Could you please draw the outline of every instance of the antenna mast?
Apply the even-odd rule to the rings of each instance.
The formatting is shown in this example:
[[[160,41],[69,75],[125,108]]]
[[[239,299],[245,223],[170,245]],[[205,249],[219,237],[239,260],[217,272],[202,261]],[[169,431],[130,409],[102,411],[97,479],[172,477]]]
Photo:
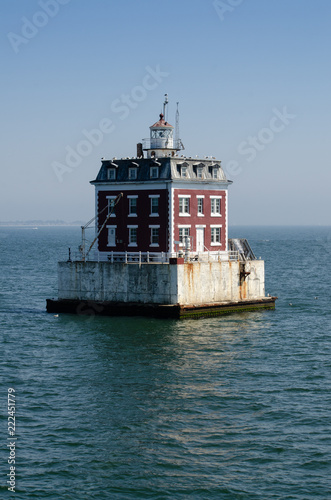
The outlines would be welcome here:
[[[176,116],[175,127],[175,147],[178,147],[179,143],[179,110],[178,108],[179,102],[177,102]]]
[[[179,107],[179,102],[177,102],[176,118],[175,129],[175,146],[177,150],[183,149],[183,150],[185,149],[183,144],[180,138],[179,123],[179,110],[178,105]]]
[[[165,121],[167,121],[166,112],[166,108],[168,104],[168,94],[165,94],[165,99],[163,105],[163,113]]]

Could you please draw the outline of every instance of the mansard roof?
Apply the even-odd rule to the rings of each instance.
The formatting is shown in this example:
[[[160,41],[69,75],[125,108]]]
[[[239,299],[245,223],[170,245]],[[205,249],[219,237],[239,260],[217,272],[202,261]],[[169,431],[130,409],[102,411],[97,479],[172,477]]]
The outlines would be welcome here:
[[[108,160],[102,159],[102,165],[95,180],[91,181],[91,184],[107,183],[112,184],[127,182],[129,183],[170,181],[175,182],[194,182],[202,184],[211,183],[231,184],[233,182],[227,179],[222,167],[221,162],[213,159],[199,159],[172,157],[155,159],[151,158],[127,158]],[[131,168],[137,168],[137,174],[135,179],[129,178],[129,172]],[[158,167],[158,176],[151,179],[151,167]],[[111,169],[115,169],[115,174],[114,179],[109,179],[108,172]],[[215,167],[217,170],[217,176],[215,179]]]

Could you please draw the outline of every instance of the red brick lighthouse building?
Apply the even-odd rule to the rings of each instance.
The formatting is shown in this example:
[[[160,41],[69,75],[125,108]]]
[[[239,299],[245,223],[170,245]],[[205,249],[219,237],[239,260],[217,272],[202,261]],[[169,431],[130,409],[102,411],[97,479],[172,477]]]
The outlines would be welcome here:
[[[107,222],[98,239],[98,260],[106,260],[113,251],[117,257],[124,252],[144,252],[172,254],[185,248],[198,255],[208,251],[211,255],[227,252],[228,229],[227,208],[228,185],[232,182],[227,180],[220,162],[212,158],[195,159],[177,155],[182,147],[181,141],[173,138],[174,127],[165,121],[164,115],[160,114],[159,120],[150,127],[150,137],[138,145],[138,157],[107,160],[103,160],[101,168],[95,180],[91,182],[95,187],[96,207],[98,215],[97,228],[101,228],[108,216]],[[114,209],[115,199],[122,192],[123,196]]]
[[[227,179],[220,162],[213,157],[195,158],[180,155],[183,146],[173,126],[165,120],[167,98],[162,113],[156,123],[150,126],[150,137],[137,144],[137,157],[107,160],[102,158],[102,164],[97,176],[91,183],[95,188],[95,237],[90,245],[86,245],[85,232],[87,225],[82,228],[83,238],[79,257],[76,261],[59,262],[58,273],[58,300],[47,300],[47,311],[80,313],[85,307],[97,314],[112,315],[148,315],[179,318],[217,315],[225,312],[261,308],[275,308],[275,297],[266,297],[264,286],[264,261],[256,259],[246,239],[228,240],[228,187],[231,182]]]

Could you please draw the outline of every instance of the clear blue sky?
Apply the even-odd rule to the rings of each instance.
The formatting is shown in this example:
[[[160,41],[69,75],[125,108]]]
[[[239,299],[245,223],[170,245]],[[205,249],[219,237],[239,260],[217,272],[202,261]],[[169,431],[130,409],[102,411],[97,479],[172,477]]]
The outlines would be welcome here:
[[[1,49],[2,73],[0,82],[2,99],[0,220],[54,219],[87,220],[94,215],[94,189],[89,183],[98,173],[101,157],[134,156],[137,142],[149,135],[149,126],[157,120],[165,92],[170,96],[168,121],[174,125],[176,101],[180,102],[180,133],[188,156],[217,156],[234,182],[230,189],[230,224],[330,224],[330,191],[331,179],[329,154],[331,110],[330,81],[331,2],[327,0],[173,0],[162,1],[148,0],[2,0],[0,5]],[[68,166],[65,155],[87,139],[86,134],[101,127],[103,131],[93,136],[95,144],[90,146]]]

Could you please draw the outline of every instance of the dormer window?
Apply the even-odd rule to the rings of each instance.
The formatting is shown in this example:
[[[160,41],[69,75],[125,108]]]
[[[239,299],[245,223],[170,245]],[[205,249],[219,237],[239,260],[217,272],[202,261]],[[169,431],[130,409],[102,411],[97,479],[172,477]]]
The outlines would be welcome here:
[[[108,168],[107,173],[107,179],[110,180],[116,180],[116,169],[114,168]]]
[[[212,178],[214,179],[218,179],[218,167],[213,167],[212,170]]]
[[[198,163],[200,164],[194,164],[193,167],[193,171],[197,179],[203,179],[205,176],[205,167],[203,163]]]
[[[129,170],[129,180],[136,180],[137,178],[137,168],[135,167],[130,167]]]
[[[188,177],[188,175],[187,166],[182,166],[181,169],[181,177],[186,177],[184,178]]]
[[[155,166],[151,167],[150,168],[150,178],[153,179],[157,179],[159,176],[159,167]]]

